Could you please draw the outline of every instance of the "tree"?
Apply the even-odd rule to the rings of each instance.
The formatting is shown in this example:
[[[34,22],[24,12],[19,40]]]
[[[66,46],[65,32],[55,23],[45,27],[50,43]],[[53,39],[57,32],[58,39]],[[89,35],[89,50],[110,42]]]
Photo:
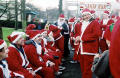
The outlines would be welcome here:
[[[59,14],[63,13],[62,8],[62,4],[63,0],[59,0]]]
[[[2,28],[1,26],[0,29],[0,39],[3,39]]]

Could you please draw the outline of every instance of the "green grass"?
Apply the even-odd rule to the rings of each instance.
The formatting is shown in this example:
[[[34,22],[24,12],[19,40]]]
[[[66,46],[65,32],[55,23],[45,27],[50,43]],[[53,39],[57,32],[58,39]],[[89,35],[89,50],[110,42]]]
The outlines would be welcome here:
[[[13,28],[2,27],[3,37],[3,41],[4,39],[9,46],[9,40],[8,42],[7,36],[9,36],[13,31],[17,31]],[[22,31],[22,29],[18,29],[20,30],[16,30],[18,31]]]

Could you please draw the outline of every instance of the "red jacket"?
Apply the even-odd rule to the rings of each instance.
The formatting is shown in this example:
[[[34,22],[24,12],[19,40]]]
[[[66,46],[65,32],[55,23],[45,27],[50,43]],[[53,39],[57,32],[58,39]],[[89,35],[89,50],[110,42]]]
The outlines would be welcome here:
[[[100,22],[101,26],[100,24],[101,29],[105,31],[107,26],[111,25],[111,24],[115,22],[111,19],[109,20],[108,21],[106,25],[103,25],[103,20]]]
[[[75,32],[79,33],[77,35],[81,36],[81,40],[83,41],[80,42],[81,50],[81,55],[83,53],[84,55],[84,53],[88,55],[93,55],[98,52],[99,47],[98,46],[98,40],[101,33],[99,23],[98,22],[94,20],[94,21],[91,22],[87,27],[84,32],[82,36],[81,35],[81,30],[82,24],[79,24],[81,25],[77,28],[76,28]],[[89,54],[90,53],[92,54]]]
[[[38,54],[36,48],[33,44],[28,44],[30,45],[27,45],[24,47],[26,55],[30,63],[34,70],[35,69],[39,67],[45,67],[46,65],[46,63],[42,61],[40,61],[39,57],[42,56]],[[42,53],[42,48],[41,51]],[[31,57],[32,57],[32,58],[31,59]]]
[[[49,30],[53,32],[53,36],[55,40],[60,37],[61,38],[62,37],[61,32],[61,30],[56,26],[50,25],[49,28]]]
[[[8,57],[7,59],[8,63],[9,69],[13,71],[17,71],[28,72],[22,65],[23,64],[23,60],[20,54],[16,48],[14,47],[9,47],[8,50],[9,48]],[[30,67],[29,63],[27,66],[28,67]]]

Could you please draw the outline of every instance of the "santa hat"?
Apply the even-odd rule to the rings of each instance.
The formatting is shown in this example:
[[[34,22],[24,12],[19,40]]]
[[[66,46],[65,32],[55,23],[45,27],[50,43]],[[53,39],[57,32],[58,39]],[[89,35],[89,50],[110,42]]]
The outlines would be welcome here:
[[[32,30],[30,31],[26,34],[30,36],[28,37],[32,40],[33,40],[39,36],[41,36],[40,33],[40,31],[38,30]]]
[[[6,43],[4,40],[0,39],[0,49],[4,48],[5,47]]]
[[[12,32],[12,34],[8,36],[8,38],[9,42],[14,43],[15,43],[22,37],[26,35],[24,32],[18,32],[14,31],[16,32]]]
[[[91,10],[91,14],[95,14],[95,10]]]
[[[105,10],[103,14],[105,14],[109,15],[109,11]]]
[[[61,19],[65,19],[64,14],[60,14],[59,17]]]
[[[36,26],[35,24],[29,24],[26,28],[26,30],[32,30],[37,27]]]
[[[111,18],[115,18],[115,15],[112,15]]]
[[[85,8],[82,12],[82,16],[84,14],[91,14],[91,11],[90,10],[86,8],[86,10]]]
[[[75,17],[71,18],[70,18],[68,22],[69,23],[74,23],[75,19]]]

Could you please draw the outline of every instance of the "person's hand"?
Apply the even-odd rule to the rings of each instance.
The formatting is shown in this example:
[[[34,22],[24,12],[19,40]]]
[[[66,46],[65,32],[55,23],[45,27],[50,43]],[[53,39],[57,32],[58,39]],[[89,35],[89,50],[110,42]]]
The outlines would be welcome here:
[[[56,52],[61,51],[58,49],[56,49]]]
[[[61,30],[62,30],[62,27],[60,26],[57,27]]]
[[[56,66],[55,65],[55,63],[51,62],[49,63],[50,67]]]
[[[80,41],[80,36],[77,36],[75,39],[74,45],[78,45]]]
[[[101,54],[97,54],[93,57],[96,58],[102,57],[101,56]]]
[[[35,72],[30,70],[29,72],[34,76],[36,75]]]
[[[34,76],[35,76],[35,73],[32,68],[27,68],[27,69],[29,72],[30,73]]]
[[[75,39],[76,42],[80,41],[80,36],[77,36]]]

